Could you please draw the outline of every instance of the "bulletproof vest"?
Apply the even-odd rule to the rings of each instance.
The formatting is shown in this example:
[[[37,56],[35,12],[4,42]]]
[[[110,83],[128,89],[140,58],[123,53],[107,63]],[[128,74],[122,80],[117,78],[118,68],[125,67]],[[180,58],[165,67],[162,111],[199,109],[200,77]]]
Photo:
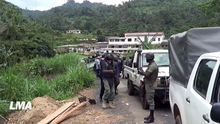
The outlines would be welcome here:
[[[113,78],[115,74],[113,73],[102,73],[102,77],[107,78]],[[114,65],[107,62],[104,62],[105,65],[106,63],[107,70],[114,70],[115,72]]]

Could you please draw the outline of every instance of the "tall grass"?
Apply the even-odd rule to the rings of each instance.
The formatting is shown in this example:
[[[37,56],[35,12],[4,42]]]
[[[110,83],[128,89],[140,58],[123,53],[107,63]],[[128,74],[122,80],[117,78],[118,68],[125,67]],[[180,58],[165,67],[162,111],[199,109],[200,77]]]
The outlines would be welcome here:
[[[58,55],[53,58],[40,58],[34,59],[30,61],[19,64],[0,71],[0,100],[15,101],[30,101],[36,97],[40,97],[46,95],[48,95],[53,98],[58,100],[67,99],[73,97],[74,93],[79,91],[86,87],[92,86],[95,79],[95,76],[92,70],[88,69],[85,65],[81,64],[79,60],[81,56],[74,54],[66,54],[62,55]],[[7,104],[8,109],[4,109],[6,104],[6,103],[0,102],[0,115],[6,114],[10,106]]]

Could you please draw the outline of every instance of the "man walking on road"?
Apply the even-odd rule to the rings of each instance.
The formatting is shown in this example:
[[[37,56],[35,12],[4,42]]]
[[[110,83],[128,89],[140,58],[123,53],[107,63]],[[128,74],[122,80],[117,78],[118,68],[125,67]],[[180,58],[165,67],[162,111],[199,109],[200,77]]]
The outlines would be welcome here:
[[[103,64],[102,69],[102,74],[104,86],[104,93],[103,97],[102,108],[105,109],[108,107],[113,108],[115,108],[115,106],[113,106],[113,102],[115,95],[115,90],[114,81],[115,71],[113,61],[114,57],[112,56],[114,55],[108,54],[106,56],[106,62]],[[108,104],[107,102],[109,102],[109,106]]]
[[[100,96],[99,97],[101,102],[102,102],[102,98],[104,93],[104,84],[102,75],[102,71],[100,74],[101,87],[100,92]],[[105,65],[105,55],[102,55],[100,62],[101,67],[101,71],[104,63]]]
[[[145,76],[144,80],[145,84],[146,95],[148,103],[150,107],[149,110],[150,108],[150,115],[147,117],[143,119],[145,119],[144,123],[150,123],[154,122],[154,112],[155,108],[154,95],[157,84],[156,85],[156,80],[158,76],[158,67],[154,60],[154,54],[152,53],[146,53],[146,61],[149,63],[148,66],[147,70],[144,72],[142,68],[139,69],[139,72],[140,74]]]

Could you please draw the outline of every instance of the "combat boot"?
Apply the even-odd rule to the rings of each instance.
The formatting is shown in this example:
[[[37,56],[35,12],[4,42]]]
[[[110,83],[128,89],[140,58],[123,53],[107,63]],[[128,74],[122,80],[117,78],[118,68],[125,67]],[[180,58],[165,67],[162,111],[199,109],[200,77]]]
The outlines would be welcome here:
[[[109,106],[106,104],[108,104],[106,100],[103,100],[102,104],[102,108],[105,109]]]
[[[150,110],[150,115],[147,117],[143,119],[145,119],[144,123],[150,123],[154,122],[154,110]]]
[[[109,101],[109,107],[113,109],[116,107],[113,105],[113,101]]]
[[[145,120],[144,123],[153,123],[154,121],[154,117],[151,117],[151,116],[147,119],[149,120]]]

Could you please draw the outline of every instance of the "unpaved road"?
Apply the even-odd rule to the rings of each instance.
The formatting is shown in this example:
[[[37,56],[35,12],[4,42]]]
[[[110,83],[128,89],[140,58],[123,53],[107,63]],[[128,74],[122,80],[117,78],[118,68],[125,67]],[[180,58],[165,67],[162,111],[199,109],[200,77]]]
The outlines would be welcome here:
[[[108,110],[107,111],[112,114],[116,114],[123,115],[126,119],[127,120],[119,123],[121,124],[144,124],[144,117],[148,116],[149,114],[149,110],[144,110],[142,109],[141,100],[137,92],[133,96],[129,96],[127,93],[127,80],[125,79],[121,79],[121,82],[118,88],[119,92],[118,96],[117,94],[114,102],[116,105],[116,109]],[[157,103],[159,104],[156,104],[155,117],[155,122],[151,124],[174,124],[174,120],[170,110],[169,103],[164,105],[162,103],[158,102]],[[97,89],[96,94],[96,99],[98,100],[99,89]],[[100,85],[100,81],[98,80],[95,82],[99,85]],[[98,103],[99,106],[97,107],[101,107],[101,103]]]

